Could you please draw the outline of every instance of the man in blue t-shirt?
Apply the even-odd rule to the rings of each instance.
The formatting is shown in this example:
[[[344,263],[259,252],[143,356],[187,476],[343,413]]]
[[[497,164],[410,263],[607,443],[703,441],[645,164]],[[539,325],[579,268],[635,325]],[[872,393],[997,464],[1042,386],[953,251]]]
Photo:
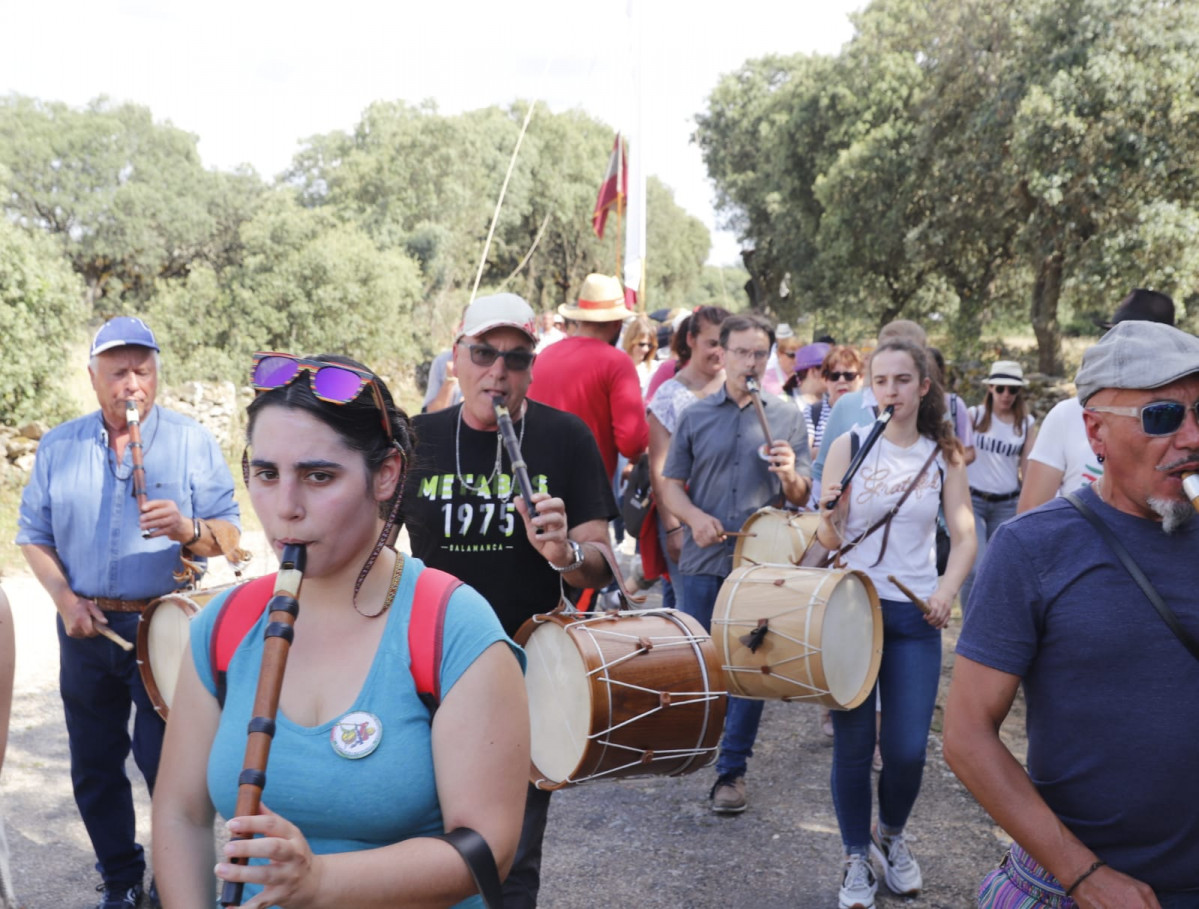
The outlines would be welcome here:
[[[1014,841],[1005,862],[984,881],[979,906],[1006,905],[1033,886],[1043,903],[1130,907],[1199,908],[1199,644],[1186,645],[1157,613],[1112,547],[1124,546],[1186,634],[1199,639],[1199,604],[1191,575],[1199,528],[1181,480],[1199,468],[1199,338],[1160,323],[1131,321],[1118,324],[1085,354],[1076,382],[1091,447],[1106,471],[1094,484],[1018,517],[999,528],[983,560],[960,641],[945,725],[944,754],[952,769]],[[1027,772],[1000,739],[999,730],[1021,685],[1027,706]],[[1091,520],[1095,518],[1113,535],[1111,544]]]

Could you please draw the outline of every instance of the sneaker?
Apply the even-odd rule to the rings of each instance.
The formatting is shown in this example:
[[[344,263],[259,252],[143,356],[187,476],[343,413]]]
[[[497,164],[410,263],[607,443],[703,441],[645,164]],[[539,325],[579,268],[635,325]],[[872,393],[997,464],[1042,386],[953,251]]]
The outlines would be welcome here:
[[[156,882],[152,876],[147,893],[147,903],[148,909],[162,909],[161,901],[156,886]]]
[[[743,776],[736,777],[719,777],[710,793],[711,809],[714,813],[727,814],[733,814],[743,812],[747,807],[746,794],[746,784]]]
[[[96,890],[103,893],[103,899],[96,905],[95,909],[137,909],[142,899],[143,893],[143,887],[141,883],[130,885],[109,885],[103,884],[97,885]]]
[[[906,896],[915,896],[922,888],[922,875],[918,864],[912,855],[902,833],[885,840],[881,838],[876,827],[872,832],[871,853],[884,866],[884,879],[889,889],[896,894]]]
[[[874,872],[865,856],[858,854],[852,854],[845,860],[843,878],[839,893],[839,909],[874,909],[877,884]]]

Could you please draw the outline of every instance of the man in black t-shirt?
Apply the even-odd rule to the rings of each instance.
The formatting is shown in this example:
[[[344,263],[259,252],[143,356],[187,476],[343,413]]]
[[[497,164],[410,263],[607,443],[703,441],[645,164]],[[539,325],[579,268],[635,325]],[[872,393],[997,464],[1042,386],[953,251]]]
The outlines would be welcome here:
[[[536,343],[535,314],[524,300],[510,293],[478,298],[467,309],[453,347],[453,362],[463,398],[461,405],[414,418],[418,452],[405,486],[402,511],[415,557],[462,579],[486,596],[510,636],[531,616],[552,610],[558,603],[561,579],[574,588],[602,588],[612,577],[602,554],[586,542],[608,544],[608,522],[618,511],[595,440],[587,426],[573,415],[526,399]],[[536,906],[541,850],[550,793],[530,787],[520,845],[503,890],[505,908]],[[534,491],[538,517],[530,519],[497,426],[493,398],[501,394],[510,413]]]

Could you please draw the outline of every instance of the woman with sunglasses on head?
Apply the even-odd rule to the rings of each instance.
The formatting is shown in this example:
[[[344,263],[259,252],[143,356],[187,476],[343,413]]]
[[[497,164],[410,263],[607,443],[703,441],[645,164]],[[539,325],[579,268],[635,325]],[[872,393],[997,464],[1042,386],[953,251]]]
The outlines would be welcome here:
[[[869,575],[881,599],[884,634],[877,690],[881,700],[881,729],[876,733],[874,694],[852,710],[834,712],[834,748],[831,787],[845,852],[839,904],[844,909],[872,909],[878,884],[869,857],[877,859],[888,887],[899,895],[919,893],[923,875],[904,838],[904,829],[920,789],[940,674],[942,630],[949,621],[952,602],[973,561],[975,542],[962,447],[945,417],[944,395],[925,348],[907,340],[890,340],[879,345],[870,360],[871,388],[880,408],[895,408],[878,442],[868,451],[854,479],[842,490],[841,480],[855,451],[873,427],[858,427],[830,442],[821,501],[820,542],[831,550],[845,546],[841,556],[849,567]],[[943,505],[953,547],[944,577],[937,578],[934,542],[938,508]],[[877,737],[884,764],[879,776],[877,821],[872,828],[871,764]],[[923,600],[924,610],[914,603],[893,578]]]
[[[181,666],[154,800],[154,864],[163,900],[172,909],[209,909],[214,901],[213,865],[220,881],[243,882],[246,908],[483,904],[466,863],[440,834],[462,826],[479,832],[503,875],[517,847],[529,756],[528,721],[519,651],[506,636],[487,602],[468,586],[454,588],[447,602],[439,655],[440,705],[433,714],[421,699],[410,666],[408,626],[412,616],[438,604],[413,600],[423,564],[386,546],[395,525],[404,479],[415,452],[410,423],[378,376],[350,359],[326,355],[313,359],[269,353],[256,356],[244,464],[252,504],[275,551],[302,545],[306,558],[259,814],[235,818],[239,780],[262,659],[265,611],[239,643],[227,663],[222,705],[214,662],[214,626],[229,593],[217,595],[191,623],[191,658]],[[223,814],[235,839],[215,858],[212,831],[215,810]]]
[[[1015,515],[1022,482],[1036,436],[1035,419],[1028,411],[1023,389],[1027,386],[1020,363],[1002,360],[992,364],[986,382],[987,391],[984,402],[968,411],[974,434],[975,460],[967,467],[977,540],[977,553],[975,564],[963,585],[960,598],[963,611],[967,608],[977,566],[998,526]]]

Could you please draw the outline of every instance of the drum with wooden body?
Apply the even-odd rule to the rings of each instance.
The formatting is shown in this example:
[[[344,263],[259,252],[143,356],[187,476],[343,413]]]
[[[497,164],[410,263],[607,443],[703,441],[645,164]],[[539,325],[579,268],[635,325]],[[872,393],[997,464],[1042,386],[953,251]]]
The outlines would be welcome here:
[[[882,615],[875,587],[867,576],[857,571],[761,565],[735,568],[721,587],[713,612],[712,637],[722,661],[729,694],[749,698],[811,701],[835,709],[851,709],[867,698],[876,680],[881,659],[883,636]]]
[[[741,529],[743,536],[738,537],[734,548],[733,567],[764,564],[799,565],[803,554],[815,536],[820,517],[818,512],[797,512],[771,507],[765,507],[758,510],[746,520]]]
[[[201,607],[220,593],[237,585],[229,584],[206,589],[171,593],[159,598],[148,605],[139,620],[136,647],[138,667],[146,691],[157,712],[166,720],[173,697],[180,666],[189,653],[189,622]]]
[[[705,767],[715,758],[723,725],[727,699],[716,653],[709,636],[696,619],[674,609],[600,613],[554,613],[532,617],[517,631],[516,640],[525,648],[531,729],[531,780],[538,788],[551,790],[596,779],[649,775],[679,776]]]

